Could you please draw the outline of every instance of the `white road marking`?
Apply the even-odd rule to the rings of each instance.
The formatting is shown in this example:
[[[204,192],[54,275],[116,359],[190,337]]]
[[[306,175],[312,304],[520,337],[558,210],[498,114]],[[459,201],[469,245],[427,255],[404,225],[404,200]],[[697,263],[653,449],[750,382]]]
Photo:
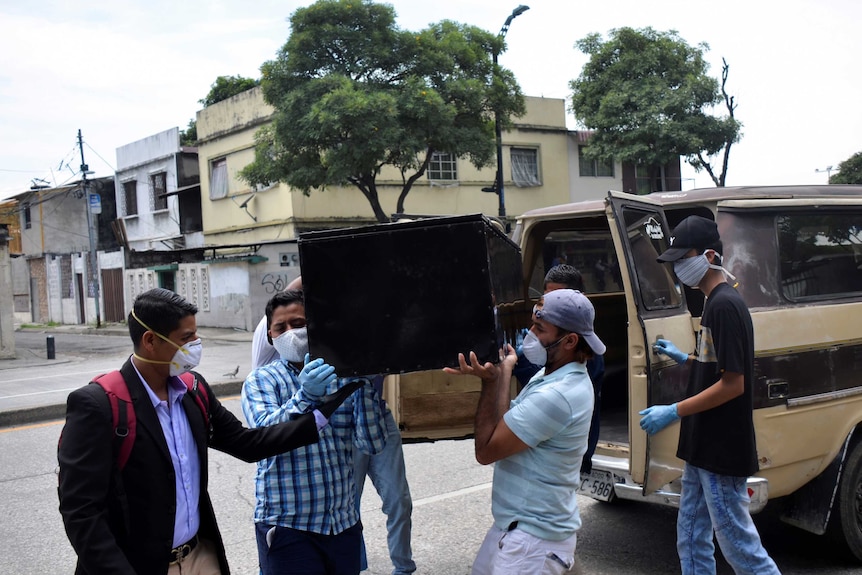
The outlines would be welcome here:
[[[446,493],[419,499],[413,501],[413,508],[437,502],[456,497],[491,488],[492,484],[491,482],[481,484],[456,490]]]

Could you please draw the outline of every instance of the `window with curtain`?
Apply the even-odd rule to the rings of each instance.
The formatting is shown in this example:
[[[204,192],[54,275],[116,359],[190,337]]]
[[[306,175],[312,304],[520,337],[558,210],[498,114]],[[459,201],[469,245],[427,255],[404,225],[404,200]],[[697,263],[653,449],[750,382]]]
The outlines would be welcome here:
[[[542,185],[539,175],[538,160],[538,148],[517,148],[513,147],[510,151],[512,178],[514,184],[519,187],[533,187]]]
[[[210,180],[210,199],[218,199],[225,198],[228,193],[228,178],[226,157],[211,161]]]
[[[453,154],[445,152],[434,152],[428,165],[427,176],[429,180],[446,180],[448,181],[457,180],[457,174],[456,159]]]
[[[614,168],[613,161],[605,161],[589,159],[585,154],[586,146],[578,146],[579,160],[579,175],[582,177],[614,177]]]

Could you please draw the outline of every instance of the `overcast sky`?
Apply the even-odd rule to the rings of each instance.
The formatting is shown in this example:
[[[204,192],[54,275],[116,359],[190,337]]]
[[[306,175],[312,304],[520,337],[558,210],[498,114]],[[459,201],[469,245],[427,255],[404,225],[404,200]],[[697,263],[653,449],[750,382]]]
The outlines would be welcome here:
[[[258,77],[260,64],[274,57],[289,35],[289,14],[311,1],[231,0],[27,0],[0,0],[0,199],[28,190],[34,177],[59,185],[74,178],[81,162],[77,146],[77,129],[83,130],[85,159],[97,177],[113,175],[117,147],[176,126],[184,129],[218,75]],[[709,43],[710,74],[720,77],[722,56],[730,63],[729,92],[737,98],[737,118],[744,123],[742,141],[732,150],[727,185],[826,183],[826,170],[862,150],[862,76],[859,72],[862,53],[862,3],[857,0],[730,0],[708,3],[689,0],[578,2],[571,0],[525,0],[531,9],[512,22],[500,63],[514,72],[526,95],[569,99],[569,81],[579,75],[586,58],[573,45],[587,34],[626,26],[678,31],[689,44]],[[495,0],[395,0],[398,25],[416,31],[438,20],[451,19],[497,32],[518,3]],[[708,177],[684,167],[683,189],[712,185]],[[569,128],[578,128],[570,116]]]

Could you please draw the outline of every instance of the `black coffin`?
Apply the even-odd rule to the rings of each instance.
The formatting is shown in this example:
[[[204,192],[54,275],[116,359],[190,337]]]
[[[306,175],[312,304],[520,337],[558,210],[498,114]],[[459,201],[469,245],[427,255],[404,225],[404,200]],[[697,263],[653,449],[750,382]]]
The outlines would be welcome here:
[[[311,355],[333,364],[340,376],[411,372],[457,365],[457,352],[475,351],[482,361],[496,361],[504,338],[497,312],[498,305],[518,299],[522,279],[520,249],[484,216],[478,215],[443,217],[301,234],[298,242]]]

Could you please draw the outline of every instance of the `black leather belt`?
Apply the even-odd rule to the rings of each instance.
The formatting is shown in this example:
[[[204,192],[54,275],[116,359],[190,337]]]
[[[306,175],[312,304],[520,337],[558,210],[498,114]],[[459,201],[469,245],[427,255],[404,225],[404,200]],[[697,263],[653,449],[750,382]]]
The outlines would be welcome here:
[[[175,548],[170,551],[170,565],[177,564],[181,562],[184,559],[195,549],[199,542],[197,533],[194,537],[185,543]]]

